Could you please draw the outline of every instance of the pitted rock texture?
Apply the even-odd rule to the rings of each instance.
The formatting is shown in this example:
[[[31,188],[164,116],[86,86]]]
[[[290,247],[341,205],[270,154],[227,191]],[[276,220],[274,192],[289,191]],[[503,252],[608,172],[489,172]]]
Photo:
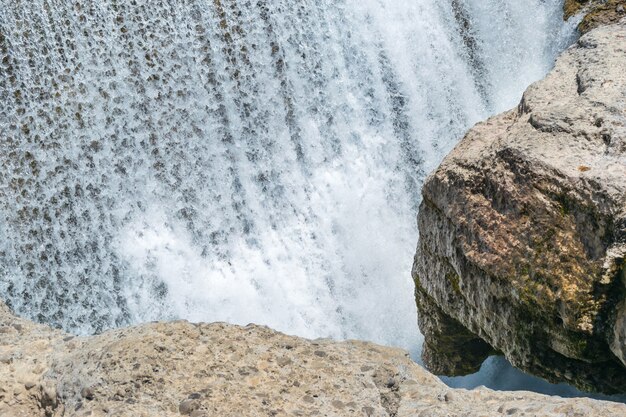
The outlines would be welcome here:
[[[0,417],[119,416],[147,417],[190,416],[436,416],[607,416],[626,415],[626,405],[586,399],[565,399],[524,392],[496,392],[486,389],[470,391],[451,389],[411,360],[405,351],[357,341],[337,342],[326,340],[309,340],[285,335],[264,327],[252,325],[242,327],[225,324],[193,324],[186,322],[152,323],[89,337],[76,337],[15,317],[0,301]]]
[[[476,125],[426,181],[418,220],[420,237],[413,270],[422,330],[426,336],[425,363],[454,373],[452,343],[428,328],[441,329],[444,321],[461,323],[470,334],[481,338],[495,350],[503,352],[514,365],[554,381],[568,381],[584,389],[626,393],[626,281],[624,264],[626,245],[626,19],[619,24],[598,28],[584,36],[560,56],[552,73],[527,89],[518,108]],[[441,310],[437,315],[429,314],[435,308]],[[434,320],[441,324],[429,325]]]

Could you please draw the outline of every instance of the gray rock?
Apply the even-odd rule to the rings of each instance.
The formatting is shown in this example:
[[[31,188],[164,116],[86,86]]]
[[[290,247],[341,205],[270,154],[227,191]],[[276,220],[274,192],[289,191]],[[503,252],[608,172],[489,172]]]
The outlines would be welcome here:
[[[514,365],[553,381],[567,380],[586,390],[626,392],[626,279],[624,263],[626,252],[626,70],[626,21],[591,31],[559,58],[554,69],[545,79],[529,87],[518,108],[476,125],[426,181],[418,219],[420,238],[413,269],[421,330],[425,336],[424,361],[432,370],[454,374],[470,373],[492,352],[501,351]]]
[[[189,415],[200,408],[200,403],[196,400],[190,399],[189,399],[182,401],[179,405],[179,410],[180,414],[185,415]]]
[[[277,362],[279,366],[284,367],[292,364],[293,362],[290,358],[286,357],[282,357],[277,359]]]
[[[85,387],[81,389],[81,397],[86,399],[89,400],[93,400],[95,396],[94,393],[94,391],[92,387]]]
[[[345,408],[345,403],[341,401],[337,400],[333,400],[331,403],[332,406],[338,409],[342,409]]]

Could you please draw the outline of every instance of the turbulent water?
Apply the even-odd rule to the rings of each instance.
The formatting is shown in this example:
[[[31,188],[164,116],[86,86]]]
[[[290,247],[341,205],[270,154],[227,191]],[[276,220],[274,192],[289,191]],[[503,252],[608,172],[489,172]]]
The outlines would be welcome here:
[[[18,313],[82,334],[126,324],[165,318],[266,324],[283,331],[309,337],[361,338],[411,348],[419,344],[410,268],[417,237],[415,218],[422,181],[471,124],[517,103],[524,88],[549,70],[557,53],[571,41],[574,25],[562,23],[561,0],[238,0],[94,0],[0,0],[0,294]]]

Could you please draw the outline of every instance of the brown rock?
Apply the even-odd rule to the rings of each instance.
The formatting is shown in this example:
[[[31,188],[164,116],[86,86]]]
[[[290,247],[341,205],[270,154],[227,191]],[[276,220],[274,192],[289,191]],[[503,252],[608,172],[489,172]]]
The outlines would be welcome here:
[[[626,55],[626,21],[590,32],[558,59],[555,69],[544,79],[528,88],[518,108],[476,125],[425,183],[419,217],[420,240],[413,269],[421,330],[425,335],[424,361],[433,370],[450,374],[471,373],[490,352],[501,351],[514,365],[554,381],[568,381],[588,390],[597,389],[609,392],[626,392],[626,295],[624,260],[626,253]]]
[[[395,415],[404,417],[427,414],[434,416],[465,415],[495,415],[502,404],[505,410],[518,409],[529,415],[561,416],[565,406],[574,415],[583,411],[589,415],[612,416],[626,413],[626,406],[587,399],[569,400],[530,393],[521,394],[484,390],[450,390],[438,379],[410,360],[403,351],[362,342],[311,341],[278,333],[265,327],[251,326],[244,328],[220,323],[196,326],[184,322],[147,324],[133,328],[111,331],[94,337],[82,338],[80,343],[71,350],[63,340],[67,334],[22,320],[22,335],[15,334],[1,340],[15,352],[13,367],[27,373],[43,363],[48,370],[36,383],[42,387],[38,396],[35,387],[28,391],[14,380],[8,366],[0,366],[0,392],[9,386],[9,392],[0,394],[0,415],[37,417],[52,416],[154,416],[173,417],[181,414],[196,417],[219,415],[267,416],[273,413],[277,415],[352,415],[361,412],[365,416]],[[298,357],[298,366],[283,368],[277,362],[285,345],[291,346],[290,353]],[[16,319],[0,301],[0,324]],[[226,379],[220,376],[236,374],[242,368],[256,371],[249,376]],[[211,341],[211,354],[196,350],[202,339]],[[439,401],[438,396],[444,392],[447,398],[454,393],[454,401]],[[134,366],[138,361],[146,371],[138,375]],[[45,350],[36,342],[43,339],[49,341]],[[124,393],[124,401],[115,401],[118,393]],[[328,356],[318,357],[314,351],[324,351]],[[2,401],[12,401],[10,408],[4,407]],[[138,387],[128,381],[142,381]],[[312,363],[322,363],[323,367],[313,367]],[[154,349],[165,345],[169,349]]]
[[[616,23],[623,17],[626,0],[565,0],[564,5],[564,18],[568,19],[578,13],[583,13],[584,15],[578,27],[579,31],[584,34],[597,27],[604,25]]]

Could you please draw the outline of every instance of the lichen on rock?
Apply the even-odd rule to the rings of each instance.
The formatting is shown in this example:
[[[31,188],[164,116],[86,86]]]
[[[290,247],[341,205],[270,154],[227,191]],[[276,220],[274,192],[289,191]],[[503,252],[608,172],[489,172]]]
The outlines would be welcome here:
[[[426,298],[433,301],[443,314],[460,323],[495,349],[502,351],[514,365],[555,381],[567,381],[584,389],[626,393],[626,342],[623,267],[626,244],[626,86],[624,42],[626,38],[626,19],[618,24],[599,28],[585,35],[559,58],[553,71],[543,80],[529,87],[518,108],[490,119],[474,127],[425,183],[418,221],[420,238],[413,271],[417,286],[418,307],[423,315],[431,311],[422,307]],[[427,346],[430,339],[441,339],[441,334],[425,333]]]
[[[626,16],[626,0],[565,0],[564,5],[564,18],[568,19],[579,13],[585,13],[578,27],[579,31],[584,34],[597,27],[608,24],[616,23],[622,18]]]

